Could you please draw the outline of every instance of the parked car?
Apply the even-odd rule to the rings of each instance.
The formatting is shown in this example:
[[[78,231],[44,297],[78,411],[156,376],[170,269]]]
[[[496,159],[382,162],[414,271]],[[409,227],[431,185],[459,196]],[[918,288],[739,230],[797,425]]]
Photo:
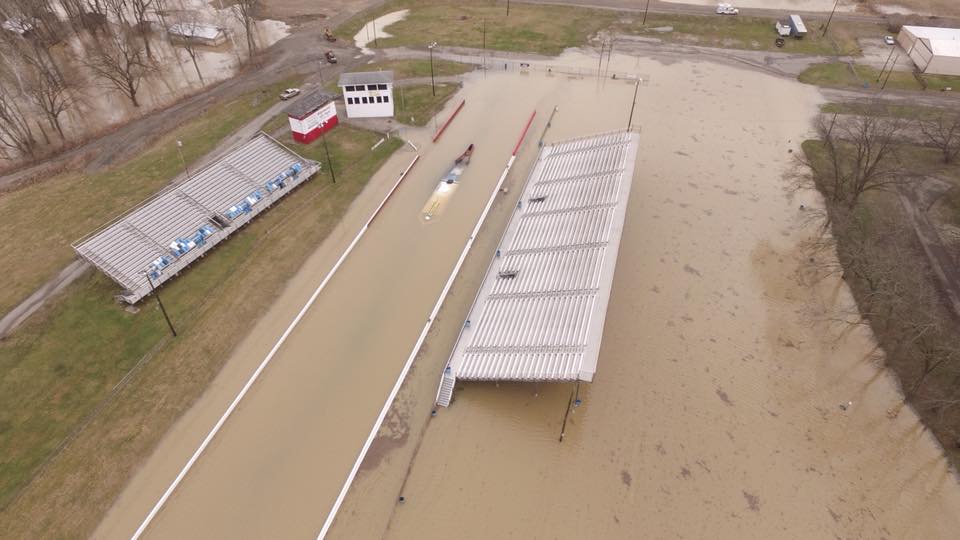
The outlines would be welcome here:
[[[292,98],[300,94],[300,88],[288,88],[283,91],[280,95],[280,100],[287,100]]]
[[[888,35],[889,36],[885,36],[884,41],[886,45],[888,45],[892,46],[896,43],[893,37]]]
[[[739,15],[739,9],[734,7],[728,3],[720,3],[717,5],[716,12],[717,14],[728,15]]]
[[[326,59],[330,64],[334,64],[338,63],[338,59],[337,58],[333,52],[328,50],[325,54]]]

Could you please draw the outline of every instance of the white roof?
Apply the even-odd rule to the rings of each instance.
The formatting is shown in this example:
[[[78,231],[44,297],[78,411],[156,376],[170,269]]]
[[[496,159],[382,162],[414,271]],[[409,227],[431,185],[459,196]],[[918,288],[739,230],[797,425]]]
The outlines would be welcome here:
[[[195,38],[213,40],[217,39],[224,31],[222,28],[216,26],[196,23],[177,23],[172,25],[168,28],[168,32],[173,35],[191,38]]]
[[[921,38],[939,40],[960,40],[960,29],[953,28],[914,26],[906,25],[901,28],[902,31],[907,31],[917,37]]]
[[[800,16],[795,14],[792,14],[788,16],[793,23],[797,32],[808,32]]]
[[[935,27],[911,26],[903,26],[901,31],[906,31],[917,38],[921,39],[928,43],[931,51],[934,55],[941,56],[960,57],[960,29]]]
[[[634,132],[617,132],[556,143],[543,148],[520,199],[523,207],[514,212],[500,245],[500,256],[493,259],[468,316],[469,326],[464,326],[449,363],[451,375],[464,380],[547,381],[592,380],[595,370],[640,135]]]

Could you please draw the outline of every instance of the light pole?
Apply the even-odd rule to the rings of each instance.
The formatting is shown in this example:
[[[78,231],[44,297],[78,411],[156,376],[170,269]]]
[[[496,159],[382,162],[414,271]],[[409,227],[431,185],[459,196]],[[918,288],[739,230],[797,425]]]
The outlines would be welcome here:
[[[433,49],[437,46],[437,42],[435,41],[428,46],[430,53],[430,59],[431,81],[432,94],[434,97],[436,96],[435,89],[434,68],[433,63]]]
[[[335,185],[336,181],[335,174],[332,162],[330,156],[329,150],[326,139],[326,135],[325,131],[322,135],[322,140],[324,147],[328,165],[332,181]]]
[[[187,179],[190,179],[190,174],[184,159],[182,152],[182,148],[183,144],[181,140],[177,140],[176,143],[178,154],[182,164]]]
[[[177,337],[177,334],[168,315],[162,302],[159,294],[154,287],[152,280],[148,271],[145,274],[147,278],[148,282],[150,286],[151,292],[156,297],[159,307],[168,326],[173,336],[173,337]]]

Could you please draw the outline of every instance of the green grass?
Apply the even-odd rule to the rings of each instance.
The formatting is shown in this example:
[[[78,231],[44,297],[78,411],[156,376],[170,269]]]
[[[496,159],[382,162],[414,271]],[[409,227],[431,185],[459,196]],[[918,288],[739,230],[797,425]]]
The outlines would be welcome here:
[[[878,88],[886,81],[885,88],[903,90],[924,90],[924,86],[912,72],[894,71],[888,77],[885,73],[878,83],[879,71],[873,67],[856,64],[851,65],[844,63],[836,62],[812,65],[798,76],[800,82],[821,86],[838,87],[874,87]],[[924,80],[928,90],[939,90],[946,87],[960,88],[960,77],[920,75],[920,79]]]
[[[786,38],[784,47],[778,48],[775,44],[776,35],[774,19],[740,16],[708,16],[653,14],[648,17],[644,26],[640,17],[618,23],[615,28],[626,33],[654,37],[667,41],[714,47],[756,50],[773,50],[790,53],[828,55],[861,55],[862,51],[856,41],[856,37],[882,35],[884,31],[881,25],[843,23],[834,21],[826,37],[816,30],[822,22],[817,20],[807,20],[807,26],[811,31],[802,39]],[[673,27],[671,32],[659,32],[653,28]]]
[[[269,120],[264,123],[260,128],[260,130],[271,135],[283,129],[289,131],[289,125],[290,126],[287,113],[283,112],[280,112]]]
[[[450,97],[460,89],[457,84],[442,83],[436,85],[436,96],[432,96],[431,85],[416,85],[404,87],[396,87],[394,91],[395,113],[395,119],[399,122],[411,125],[420,126],[426,125],[443,106]]]
[[[110,170],[90,175],[80,172],[67,172],[24,187],[18,190],[0,195],[0,236],[21,241],[7,242],[0,252],[0,275],[4,276],[4,286],[0,291],[0,313],[5,313],[57,273],[76,256],[69,244],[156,192],[183,170],[174,141],[182,139],[184,159],[189,163],[213,149],[221,140],[275,103],[278,92],[284,88],[297,85],[300,79],[287,79],[264,88],[211,106],[197,119],[161,137],[138,157]]]
[[[486,48],[494,50],[515,51],[556,55],[566,48],[584,45],[588,37],[615,22],[617,15],[614,11],[561,6],[550,6],[515,3],[511,5],[510,16],[506,16],[506,3],[470,3],[447,0],[390,0],[378,8],[364,12],[346,22],[336,30],[337,35],[353,36],[372,18],[401,9],[411,9],[406,19],[389,26],[384,30],[395,37],[378,39],[378,47],[384,48],[401,46],[423,48],[434,40],[441,46],[458,46],[480,48],[484,45],[484,26]]]
[[[150,453],[160,438],[209,384],[231,352],[304,261],[336,225],[372,175],[403,142],[393,137],[371,152],[370,148],[381,135],[341,125],[326,137],[337,169],[337,184],[331,184],[323,171],[160,290],[180,337],[170,339],[153,297],[143,300],[138,313],[129,313],[111,299],[117,287],[99,272],[86,274],[0,345],[0,509],[0,528],[8,538],[88,536],[142,459]],[[60,444],[88,418],[93,418],[15,501],[11,497],[24,487]],[[115,386],[145,354],[151,358],[110,401],[105,401]],[[310,156],[320,156],[321,142],[293,148]]]

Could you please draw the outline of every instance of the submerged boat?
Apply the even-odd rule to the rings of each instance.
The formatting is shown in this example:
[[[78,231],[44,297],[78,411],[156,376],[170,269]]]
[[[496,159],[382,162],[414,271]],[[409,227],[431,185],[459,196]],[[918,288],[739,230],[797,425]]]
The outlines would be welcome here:
[[[468,165],[472,156],[474,149],[474,145],[470,144],[467,148],[460,156],[456,158],[453,165],[447,173],[443,176],[429,199],[423,208],[421,215],[421,219],[426,222],[432,221],[440,215],[455,191],[461,176]]]

